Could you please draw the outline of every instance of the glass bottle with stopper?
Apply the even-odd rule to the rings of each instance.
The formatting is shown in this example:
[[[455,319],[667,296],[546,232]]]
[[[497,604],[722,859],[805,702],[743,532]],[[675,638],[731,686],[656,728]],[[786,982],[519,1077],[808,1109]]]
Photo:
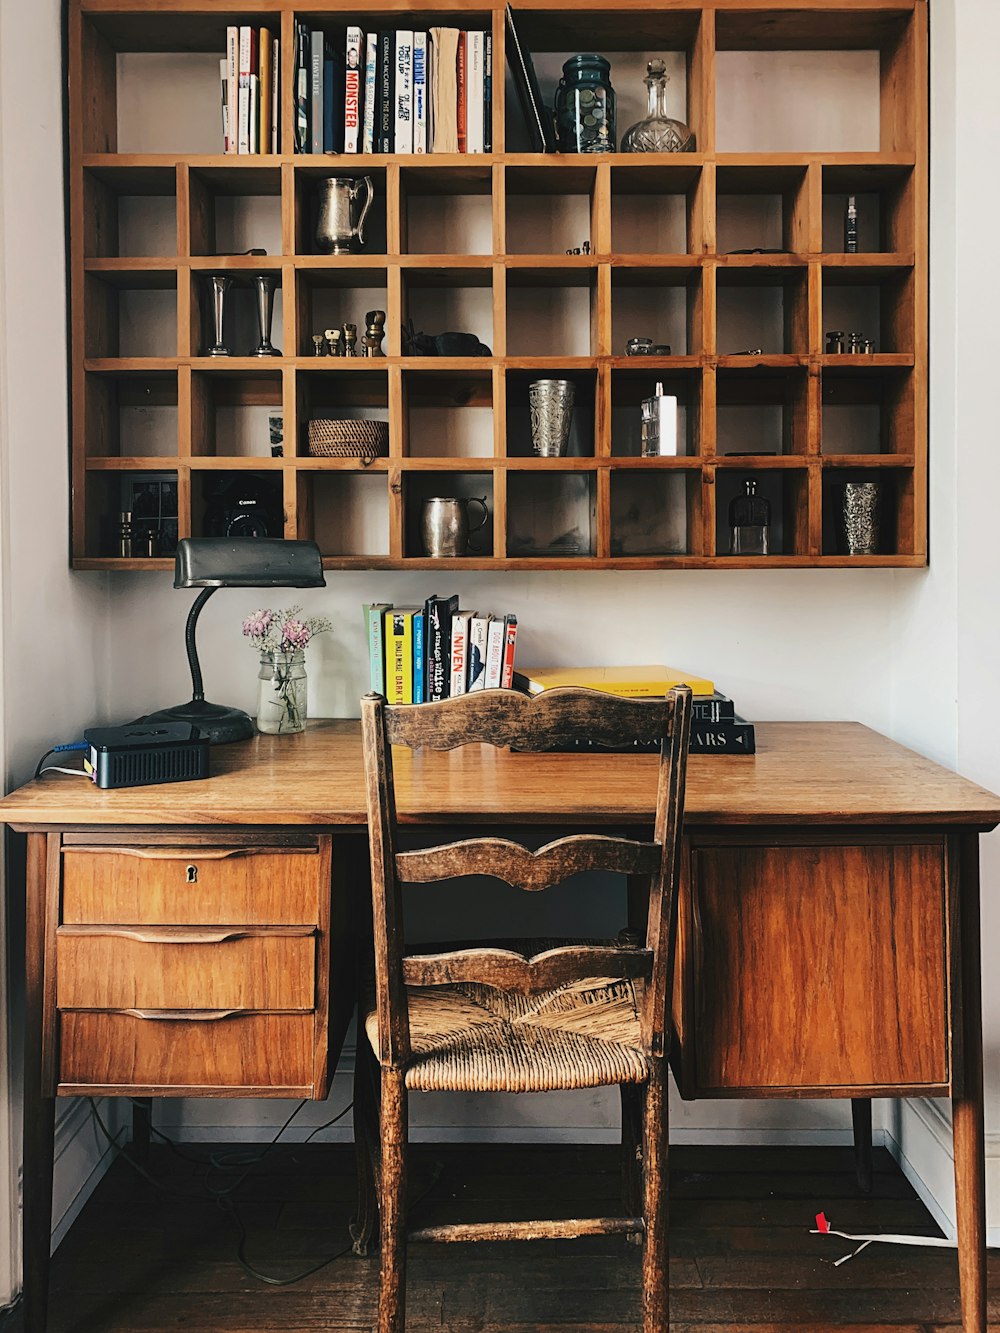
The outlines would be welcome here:
[[[731,532],[730,555],[768,555],[770,551],[770,533],[771,511],[770,501],[757,495],[757,480],[747,476],[743,481],[743,493],[735,497],[729,504],[729,520]]]
[[[644,81],[647,89],[647,116],[628,129],[623,136],[621,147],[622,152],[677,152],[694,151],[696,146],[695,135],[689,126],[667,114],[666,97],[668,78],[664,61],[655,58],[647,63],[647,75]]]
[[[656,382],[654,396],[641,400],[641,453],[643,457],[674,456],[678,453],[677,432],[678,401],[676,397],[664,394],[662,382]]]

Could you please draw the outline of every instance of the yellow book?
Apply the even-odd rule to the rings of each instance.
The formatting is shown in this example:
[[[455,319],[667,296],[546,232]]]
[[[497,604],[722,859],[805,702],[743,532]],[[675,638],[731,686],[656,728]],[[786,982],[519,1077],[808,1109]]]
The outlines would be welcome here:
[[[715,691],[714,681],[675,668],[655,666],[614,666],[527,668],[514,673],[514,686],[533,694],[558,686],[586,687],[619,696],[640,698],[661,696],[677,685],[689,685],[695,695],[712,695]]]
[[[385,654],[386,664],[385,681],[387,702],[391,704],[409,704],[413,702],[413,618],[418,608],[403,608],[387,611],[385,619]]]
[[[272,40],[270,30],[262,26],[259,33],[258,54],[259,76],[259,124],[257,142],[259,153],[271,153],[271,100],[272,78],[271,68],[272,50]]]

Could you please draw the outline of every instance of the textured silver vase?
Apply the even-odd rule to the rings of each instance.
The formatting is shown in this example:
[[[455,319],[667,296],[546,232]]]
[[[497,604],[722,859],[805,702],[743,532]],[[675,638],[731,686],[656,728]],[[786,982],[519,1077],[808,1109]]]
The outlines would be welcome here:
[[[843,483],[838,489],[836,516],[838,536],[841,553],[849,555],[874,555],[880,553],[881,533],[880,513],[881,509],[881,484],[877,481]]]
[[[558,379],[545,379],[532,382],[529,386],[529,402],[532,445],[535,454],[545,457],[559,457],[565,455],[567,449],[575,398],[575,386],[571,381]]]

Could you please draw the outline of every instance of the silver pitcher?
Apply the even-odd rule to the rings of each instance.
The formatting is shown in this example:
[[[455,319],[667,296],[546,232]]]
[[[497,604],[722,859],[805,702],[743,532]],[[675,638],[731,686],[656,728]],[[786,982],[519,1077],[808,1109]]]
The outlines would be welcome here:
[[[468,510],[470,505],[480,505],[483,511],[481,520],[472,531],[479,531],[487,522],[490,515],[484,498],[434,497],[423,500],[421,519],[421,531],[425,555],[434,558],[464,557],[469,549],[470,524]]]
[[[356,238],[358,249],[365,246],[364,225],[375,195],[371,176],[358,179],[343,177],[332,177],[322,180],[318,187],[318,216],[316,232],[316,242],[320,252],[336,255],[350,254],[352,250],[352,243]],[[356,224],[352,220],[352,206],[360,197],[363,187],[366,193]]]

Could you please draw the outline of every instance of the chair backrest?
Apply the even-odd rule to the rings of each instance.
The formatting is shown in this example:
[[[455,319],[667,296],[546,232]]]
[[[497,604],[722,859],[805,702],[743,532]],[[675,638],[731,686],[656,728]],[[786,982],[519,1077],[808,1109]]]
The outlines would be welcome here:
[[[399,1068],[411,1058],[406,987],[474,982],[527,993],[593,978],[635,980],[640,998],[643,1041],[649,1055],[663,1056],[668,1025],[676,923],[679,850],[691,716],[691,690],[681,686],[660,699],[624,699],[583,688],[556,688],[534,697],[512,690],[480,690],[435,704],[389,706],[380,694],[366,694],[361,703],[371,861],[376,993],[381,1063]],[[553,749],[585,738],[610,746],[659,739],[660,757],[652,842],[599,834],[570,834],[534,851],[509,838],[476,837],[415,851],[398,851],[391,745],[447,751],[471,743],[533,751]],[[620,872],[648,880],[649,906],[645,946],[582,944],[549,949],[530,958],[507,949],[462,947],[440,954],[404,955],[401,887],[470,875],[488,875],[530,892],[552,887],[580,871]],[[586,760],[569,753],[564,762],[585,771]]]

